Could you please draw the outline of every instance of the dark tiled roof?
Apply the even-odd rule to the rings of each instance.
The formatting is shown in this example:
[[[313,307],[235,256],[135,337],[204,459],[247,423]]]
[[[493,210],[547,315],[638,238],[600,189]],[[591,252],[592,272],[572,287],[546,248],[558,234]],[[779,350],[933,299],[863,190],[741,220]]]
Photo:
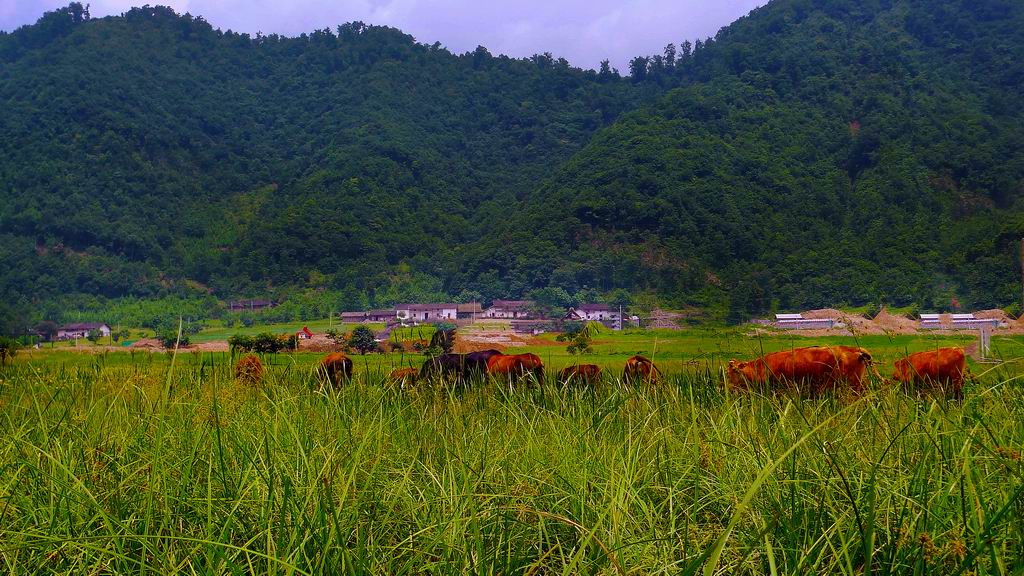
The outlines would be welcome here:
[[[527,300],[494,300],[491,305],[491,308],[516,309],[528,308],[534,306],[535,302]]]
[[[99,329],[100,327],[107,326],[105,323],[72,323],[60,327],[59,330],[67,331],[90,330]]]
[[[452,309],[457,309],[457,304],[434,303],[432,304],[404,304],[396,306],[396,310],[425,311]]]

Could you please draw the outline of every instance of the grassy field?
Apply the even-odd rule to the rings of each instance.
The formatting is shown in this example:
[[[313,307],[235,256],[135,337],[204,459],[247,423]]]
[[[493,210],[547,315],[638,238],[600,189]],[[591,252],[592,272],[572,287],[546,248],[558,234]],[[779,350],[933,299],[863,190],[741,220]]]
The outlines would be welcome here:
[[[816,399],[726,393],[717,362],[809,342],[780,337],[759,340],[709,333],[633,333],[600,337],[594,354],[583,359],[615,368],[632,352],[652,353],[669,375],[658,387],[627,388],[611,376],[599,388],[563,390],[550,381],[536,387],[477,381],[465,391],[423,386],[406,393],[388,387],[381,374],[402,359],[401,355],[357,357],[357,380],[339,391],[321,391],[312,369],[320,354],[271,356],[265,382],[253,388],[234,383],[227,354],[24,352],[0,373],[0,557],[7,572],[122,573],[629,574],[1014,574],[1024,570],[1024,401],[1015,361],[985,373],[960,403],[910,396],[876,381],[864,396]],[[947,341],[903,337],[860,341],[885,361],[904,351],[934,347]],[[553,368],[574,362],[561,346],[536,346]],[[1020,338],[998,338],[993,345],[1006,357],[1024,350]]]
[[[809,338],[790,334],[779,334],[758,338],[750,337],[740,330],[707,328],[682,331],[662,330],[628,330],[621,332],[606,331],[595,336],[592,353],[576,357],[566,352],[565,343],[555,342],[555,334],[544,334],[536,339],[539,345],[510,349],[509,352],[531,352],[539,355],[552,371],[576,363],[593,363],[612,373],[618,373],[629,356],[640,354],[653,358],[663,371],[689,373],[709,369],[716,370],[730,359],[751,359],[762,353],[816,344],[857,344],[871,351],[878,369],[885,375],[890,375],[893,361],[905,354],[945,346],[969,346],[977,340],[972,334],[956,335],[925,333],[916,335]],[[81,366],[157,365],[168,363],[171,356],[168,352],[131,351],[103,354],[87,353],[59,347],[54,350],[45,345],[41,351],[22,350],[14,361],[42,366],[76,367]],[[1007,362],[1000,366],[970,364],[976,374],[991,370],[1001,375],[1014,374],[1018,361],[1024,358],[1024,336],[995,336],[990,356]],[[375,375],[398,367],[419,366],[426,357],[416,352],[354,356],[357,371]],[[275,365],[288,365],[310,369],[324,355],[319,353],[280,354],[264,360]],[[207,363],[227,361],[227,353],[204,353],[185,351],[178,356],[194,363],[198,358]],[[285,333],[279,326],[260,326],[242,332],[239,327],[228,329],[209,340],[225,339],[232,334],[268,332]],[[396,330],[399,339],[430,338],[431,326]]]

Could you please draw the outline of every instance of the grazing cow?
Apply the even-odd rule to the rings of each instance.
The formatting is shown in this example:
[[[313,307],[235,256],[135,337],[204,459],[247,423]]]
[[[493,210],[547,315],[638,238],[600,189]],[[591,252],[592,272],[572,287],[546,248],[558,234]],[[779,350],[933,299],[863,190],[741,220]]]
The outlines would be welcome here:
[[[409,367],[392,370],[389,376],[389,381],[393,384],[403,388],[416,382],[419,372],[420,371],[414,368]]]
[[[627,359],[623,373],[623,380],[627,382],[643,382],[652,384],[656,384],[661,373],[651,360],[641,355],[636,355]]]
[[[243,357],[235,364],[235,377],[238,381],[248,385],[253,385],[257,384],[262,380],[263,374],[263,368],[260,360],[257,356],[249,354]]]
[[[567,367],[558,372],[558,381],[565,384],[576,382],[583,384],[595,384],[601,381],[601,370],[599,366],[591,364],[584,364]]]
[[[439,376],[452,375],[456,380],[461,380],[465,374],[466,364],[465,354],[449,353],[439,355],[426,360],[422,366],[419,373],[419,379],[425,381]]]
[[[863,348],[848,346],[833,346],[833,350],[838,359],[838,365],[833,384],[845,380],[855,392],[863,391],[863,382],[867,369],[872,364],[872,357],[869,351]]]
[[[738,389],[745,389],[750,382],[761,385],[785,382],[805,385],[810,395],[817,395],[826,390],[835,389],[841,382],[845,382],[855,391],[861,391],[866,370],[871,361],[871,354],[863,348],[846,346],[813,346],[771,353],[761,358],[746,362],[730,361],[728,367],[728,379],[731,386]]]
[[[539,382],[543,381],[543,364],[539,356],[531,353],[508,355],[499,355],[493,356],[489,359],[487,369],[488,374],[495,375],[522,376],[528,375],[533,375]]]
[[[341,352],[329,353],[321,362],[319,369],[326,377],[333,387],[337,387],[342,383],[351,379],[353,372],[353,363],[351,359]]]
[[[502,352],[495,349],[487,349],[466,354],[464,361],[464,375],[469,376],[476,374],[483,375],[487,373],[488,363],[491,358],[502,355]]]
[[[962,392],[963,382],[967,373],[964,350],[960,348],[951,347],[915,353],[910,355],[895,362],[894,379],[907,386],[919,384],[948,385],[951,395],[955,398],[962,398]]]

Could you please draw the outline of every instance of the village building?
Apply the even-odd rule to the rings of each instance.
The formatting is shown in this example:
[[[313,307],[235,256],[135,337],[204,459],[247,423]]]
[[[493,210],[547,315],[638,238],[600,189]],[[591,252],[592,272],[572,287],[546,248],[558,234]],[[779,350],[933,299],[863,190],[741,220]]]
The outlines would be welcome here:
[[[828,318],[804,318],[801,313],[785,313],[776,315],[774,326],[781,329],[831,329],[836,323],[836,319]]]
[[[396,311],[393,309],[379,310],[343,312],[340,315],[342,323],[352,323],[356,324],[363,323],[387,323],[396,320]]]
[[[936,313],[922,313],[920,316],[920,323],[919,325],[921,329],[940,329],[953,330],[987,328],[995,328],[1000,326],[999,320],[994,318],[986,319],[978,318],[972,313],[962,313],[943,315]]]
[[[570,307],[567,312],[564,319],[585,322],[596,321],[609,328],[616,330],[621,330],[622,326],[622,317],[618,309],[606,304],[592,303],[594,304],[581,304],[576,307]]]
[[[516,319],[523,319],[531,317],[531,313],[535,306],[535,302],[528,300],[494,300],[491,305],[484,313],[484,317],[491,318]]]
[[[436,303],[434,304],[404,304],[396,305],[395,310],[396,317],[403,322],[410,321],[414,322],[453,321],[457,320],[458,310],[458,305],[453,303]]]
[[[90,332],[96,330],[100,333],[102,337],[109,337],[111,334],[111,328],[106,323],[75,323],[62,326],[57,330],[57,340],[69,340],[82,338],[86,338]]]
[[[231,312],[255,312],[271,308],[275,305],[272,301],[266,300],[250,299],[246,300],[230,301],[228,305],[228,310]]]
[[[481,304],[477,302],[472,302],[468,303],[457,304],[457,318],[461,320],[472,320],[481,316],[483,312]]]

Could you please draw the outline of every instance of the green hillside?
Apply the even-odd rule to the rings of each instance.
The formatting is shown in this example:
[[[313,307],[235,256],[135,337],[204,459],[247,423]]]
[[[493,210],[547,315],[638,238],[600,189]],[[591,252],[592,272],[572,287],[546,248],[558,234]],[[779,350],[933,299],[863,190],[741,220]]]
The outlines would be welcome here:
[[[599,133],[532,197],[526,219],[543,240],[570,250],[549,278],[554,284],[577,281],[678,295],[683,303],[702,304],[727,291],[735,314],[764,311],[774,304],[783,308],[879,302],[948,308],[954,298],[963,306],[1005,305],[1020,299],[1016,246],[1022,230],[1021,212],[1024,189],[1024,116],[1017,102],[1024,76],[1024,4],[1004,2],[819,2],[777,0],[731,26],[664,77],[677,86],[654,103],[629,113]],[[536,239],[526,237],[518,252],[528,256]],[[512,232],[487,249],[510,244]]]
[[[70,295],[108,298],[212,295],[223,299],[320,287],[346,295],[338,306],[383,304],[417,295],[515,297],[543,287],[567,296],[581,291],[651,293],[667,304],[729,307],[735,319],[772,308],[878,302],[929,307],[1009,305],[1019,299],[1016,243],[1024,229],[1024,118],[1017,102],[1024,78],[1024,5],[1009,0],[775,1],[722,30],[714,39],[634,60],[629,75],[577,69],[547,54],[523,60],[492,56],[484,49],[461,55],[417,42],[397,30],[354,23],[293,38],[238,35],[165,8],[143,8],[96,20],[77,3],[0,38],[0,294],[8,307],[32,311]]]

